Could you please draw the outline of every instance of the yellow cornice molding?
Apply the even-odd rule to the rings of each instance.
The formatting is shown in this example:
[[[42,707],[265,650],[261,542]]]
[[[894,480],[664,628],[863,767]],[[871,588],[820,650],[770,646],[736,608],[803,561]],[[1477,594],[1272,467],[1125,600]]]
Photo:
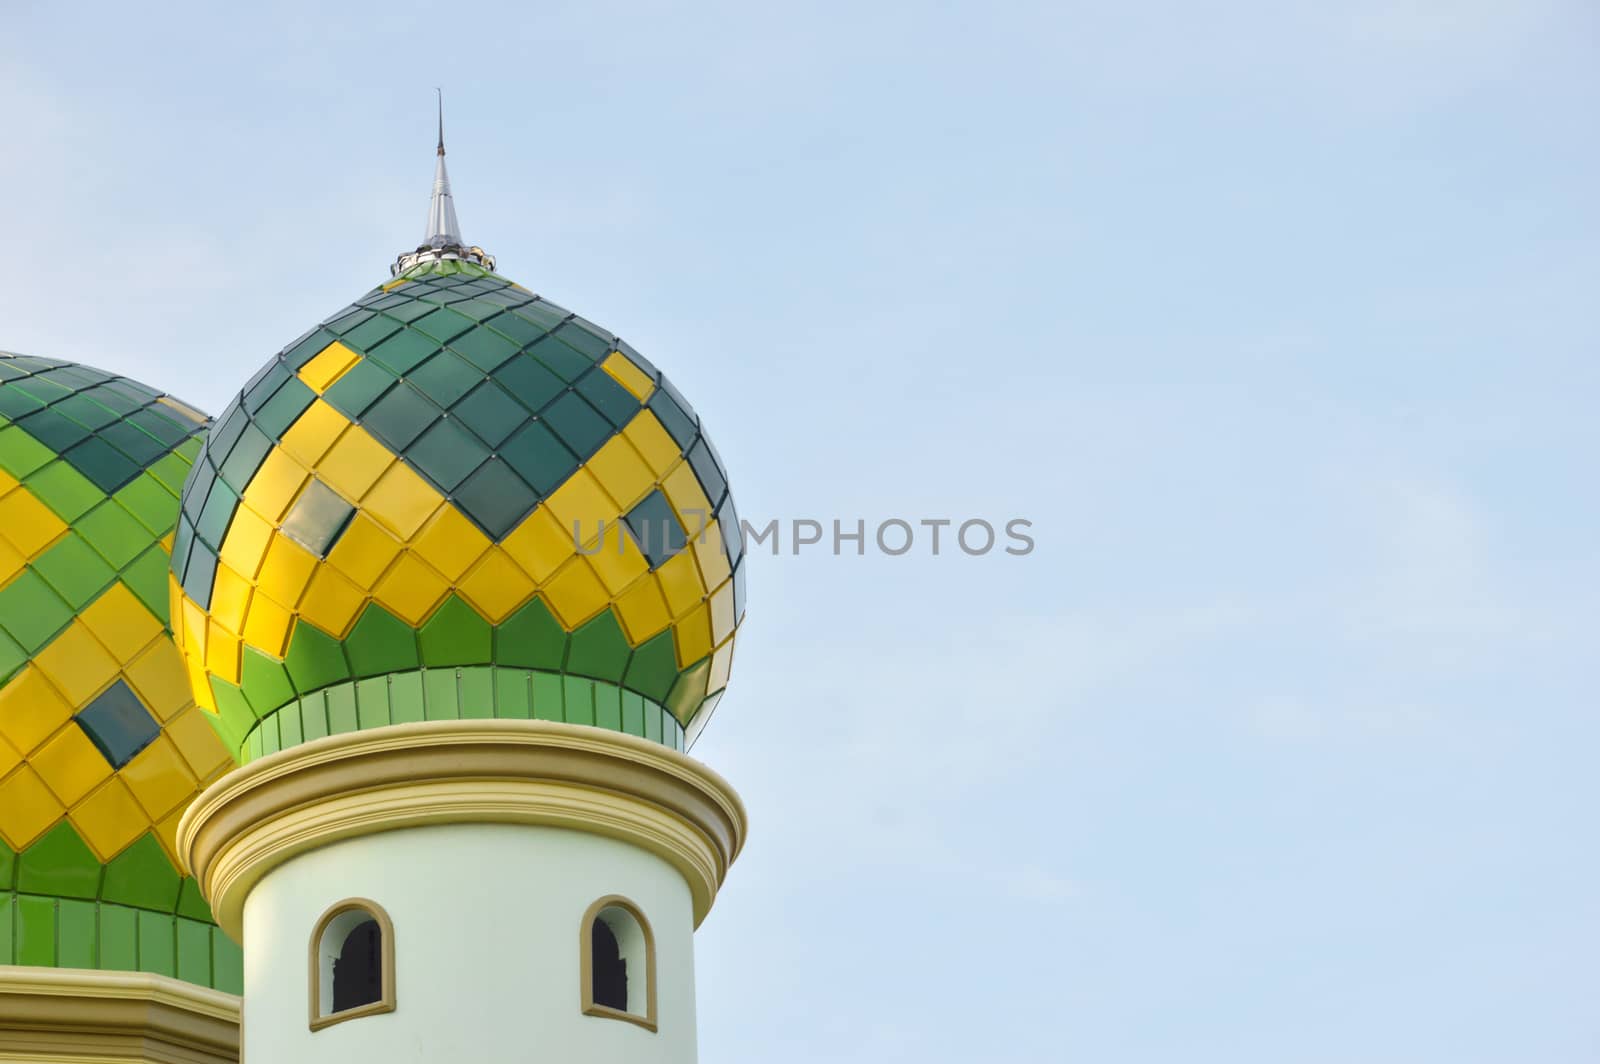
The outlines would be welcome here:
[[[0,1060],[67,1062],[82,1060],[152,1064],[231,1064],[239,1059],[240,998],[154,974],[84,970],[0,966]]]
[[[455,823],[509,823],[569,828],[630,842],[665,859],[684,876],[693,897],[696,925],[706,916],[747,832],[747,815],[733,787],[704,765],[657,743],[602,729],[544,721],[451,720],[391,726],[325,738],[291,748],[236,769],[209,787],[188,808],[178,830],[178,849],[212,907],[220,927],[237,940],[242,937],[243,898],[266,873],[295,856],[338,840],[402,828]]]

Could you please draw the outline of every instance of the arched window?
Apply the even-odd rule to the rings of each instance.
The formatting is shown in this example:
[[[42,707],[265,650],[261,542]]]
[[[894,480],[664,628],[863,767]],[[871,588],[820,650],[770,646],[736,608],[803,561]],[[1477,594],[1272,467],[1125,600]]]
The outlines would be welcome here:
[[[313,1031],[350,1019],[395,1010],[394,937],[392,924],[381,906],[366,899],[348,899],[330,908],[317,923],[311,942],[310,999],[310,1026]]]
[[[584,915],[580,928],[580,973],[582,1010],[586,1015],[625,1020],[653,1031],[657,1029],[654,941],[650,926],[642,912],[630,901],[617,895],[597,900]]]

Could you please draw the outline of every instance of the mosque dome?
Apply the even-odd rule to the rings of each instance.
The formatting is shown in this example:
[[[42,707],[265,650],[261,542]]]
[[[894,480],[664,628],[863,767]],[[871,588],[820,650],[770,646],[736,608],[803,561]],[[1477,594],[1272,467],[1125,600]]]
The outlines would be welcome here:
[[[198,698],[242,763],[321,736],[414,721],[475,716],[556,720],[614,729],[683,750],[704,725],[727,683],[744,596],[742,533],[722,462],[690,404],[646,357],[608,331],[496,274],[492,257],[462,241],[445,171],[442,128],[427,238],[395,263],[391,277],[276,354],[219,416],[186,483],[172,561],[173,626]]]
[[[207,426],[206,416],[155,389],[86,366],[0,352],[0,964],[151,971],[236,992],[240,982],[239,950],[217,930],[193,880],[183,876],[174,852],[177,822],[195,794],[233,765],[230,754],[193,698],[184,665],[167,629],[169,553],[182,487]]]

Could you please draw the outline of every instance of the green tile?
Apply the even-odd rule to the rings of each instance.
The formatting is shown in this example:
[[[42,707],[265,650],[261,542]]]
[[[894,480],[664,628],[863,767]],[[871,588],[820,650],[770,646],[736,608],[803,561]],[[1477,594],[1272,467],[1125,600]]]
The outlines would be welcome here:
[[[257,719],[256,715],[240,689],[217,676],[211,675],[209,679],[218,713],[214,724],[230,749],[237,749],[253,732]]]
[[[441,351],[412,371],[408,377],[409,382],[435,403],[446,407],[453,404],[485,379],[483,372],[449,351]]]
[[[451,410],[451,415],[490,447],[497,447],[528,419],[530,413],[493,381],[485,381],[460,400]]]
[[[80,518],[75,528],[101,556],[118,569],[127,564],[152,542],[152,535],[114,500],[108,499]]]
[[[45,466],[28,477],[25,482],[35,496],[66,522],[71,523],[105,498],[104,492],[65,461],[58,461]],[[169,527],[177,509],[171,506],[171,496],[165,496],[173,512],[168,519]]]
[[[11,426],[0,430],[0,467],[16,479],[21,480],[55,458],[55,454],[20,427]]]
[[[107,864],[101,895],[102,900],[160,912],[173,912],[177,906],[182,885],[182,878],[165,855],[153,833],[147,833]]]
[[[191,877],[185,877],[182,881],[177,909],[179,915],[207,922],[213,922],[213,913],[200,892],[197,881]]]
[[[192,467],[192,460],[185,458],[182,454],[174,452],[165,455],[148,466],[148,472],[175,496],[179,495]]]
[[[404,375],[440,348],[439,342],[408,327],[372,347],[368,352],[368,357],[399,375]]]
[[[29,966],[52,967],[56,965],[56,902],[52,899],[18,894],[15,903],[15,949],[16,963]]]
[[[260,738],[260,756],[268,756],[282,750],[277,719],[274,715],[262,720],[257,727],[257,732]]]
[[[31,655],[41,649],[72,619],[73,611],[40,575],[29,569],[20,573],[0,591],[0,621],[14,640]]]
[[[74,610],[80,610],[99,595],[115,577],[115,572],[87,542],[72,529],[32,563],[34,568]]]
[[[4,842],[0,840],[0,893],[13,889],[15,885],[16,865],[16,854]]]
[[[143,525],[158,537],[163,536],[175,526],[178,511],[172,496],[156,478],[146,473],[136,478],[112,496]]]
[[[635,692],[624,690],[621,697],[622,711],[622,719],[621,730],[628,734],[644,737],[644,716],[648,706],[643,697]]]
[[[302,698],[300,705],[300,718],[303,736],[307,743],[330,735],[326,698],[322,691]]]
[[[431,668],[443,666],[485,664],[491,661],[493,635],[489,624],[473,609],[453,593],[440,606],[418,632],[423,665]]]
[[[663,703],[664,708],[679,721],[691,720],[695,711],[704,700],[707,693],[706,687],[710,669],[710,658],[706,657],[682,672]],[[650,721],[647,714],[647,738]],[[655,737],[659,739],[659,729]]]
[[[450,341],[449,346],[474,366],[485,372],[492,372],[518,352],[521,343],[514,343],[487,328],[479,327]],[[529,335],[528,340],[534,339],[534,335]]]
[[[213,987],[224,992],[241,996],[244,991],[242,950],[218,928],[212,930],[212,955]]]
[[[552,672],[533,672],[533,715],[541,720],[566,720],[566,710],[565,701],[562,697],[562,677]]]
[[[571,637],[565,670],[573,674],[620,683],[628,666],[631,650],[613,611],[609,607],[576,631]]]
[[[597,726],[616,731],[622,731],[622,716],[621,689],[610,684],[598,683],[594,687],[594,700],[595,722]]]
[[[63,820],[21,853],[18,859],[18,890],[24,893],[91,899],[96,899],[100,888],[101,868],[99,860],[80,837],[70,821]]]
[[[296,689],[284,664],[246,644],[243,648],[241,660],[241,687],[256,717],[261,719],[296,698]]]
[[[664,711],[652,707],[645,713],[645,722],[646,726],[645,739],[656,742],[661,742],[662,738]]]
[[[131,564],[121,571],[121,580],[163,624],[169,624],[168,574],[170,570],[170,558],[160,544],[148,548]]]
[[[15,896],[10,894],[0,894],[0,965],[15,964],[13,927],[14,921]]]
[[[91,437],[66,451],[62,457],[102,492],[107,493],[115,490],[141,471],[141,466],[99,437]]]
[[[97,904],[92,901],[61,900],[58,905],[57,920],[58,966],[70,968],[92,969],[97,967]]]
[[[174,919],[171,915],[137,911],[138,937],[138,966],[140,971],[169,976],[176,976]]]
[[[494,541],[501,541],[533,508],[539,496],[499,457],[488,460],[457,487],[454,497],[457,506]]]
[[[446,494],[454,491],[470,473],[489,457],[489,449],[451,419],[443,419],[435,423],[406,449],[405,459]]]
[[[297,378],[291,377],[253,416],[254,423],[261,432],[272,439],[281,439],[283,435],[313,403],[317,396],[310,388]]]
[[[541,599],[535,598],[496,628],[494,633],[495,647],[494,661],[502,665],[560,671],[563,665],[568,637],[563,627],[551,614]],[[668,639],[670,652],[670,632],[666,632]]]
[[[393,724],[416,723],[426,719],[422,672],[392,674],[389,678],[389,695],[391,720]]]
[[[563,676],[563,693],[565,708],[565,716],[568,723],[591,725],[595,724],[595,717],[593,693],[594,685],[592,681],[573,676]]]
[[[328,688],[324,693],[327,706],[327,715],[330,734],[344,734],[360,730],[360,720],[356,701],[354,684],[347,683]]]
[[[525,425],[510,437],[500,448],[499,456],[541,496],[548,495],[568,479],[579,464],[578,459],[546,425],[535,421]]]
[[[460,718],[459,690],[459,679],[456,668],[426,669],[422,671],[426,704],[426,719],[431,720],[454,720]]]
[[[28,655],[4,630],[0,630],[0,685],[8,679],[28,661]]]
[[[615,427],[623,427],[641,408],[640,402],[608,373],[596,367],[577,381],[576,390]]]
[[[375,400],[394,384],[396,376],[374,362],[363,360],[355,365],[328,389],[323,397],[334,407],[349,418],[360,419]]]
[[[487,719],[495,716],[493,670],[486,666],[465,667],[459,670],[459,683],[462,719]]]
[[[522,355],[512,359],[494,372],[493,379],[522,405],[532,412],[539,412],[566,389],[565,381],[537,360],[527,355]]]
[[[177,977],[185,981],[203,986],[210,986],[212,978],[212,927],[204,923],[178,917],[176,922],[177,956]]]
[[[304,621],[295,621],[285,659],[285,666],[293,685],[302,695],[334,683],[351,678],[350,670],[340,643]]]
[[[302,727],[299,701],[297,700],[283,706],[274,716],[280,733],[281,747],[285,749],[301,744],[306,740]]]
[[[647,698],[658,703],[664,701],[671,690],[678,673],[672,634],[668,629],[634,650],[623,681],[625,686],[642,694]]]
[[[355,691],[359,728],[365,730],[386,726],[393,723],[391,713],[389,680],[388,676],[378,676],[356,681]]]
[[[529,674],[523,670],[494,669],[496,717],[507,719],[529,719],[532,714]]]
[[[474,320],[450,309],[441,307],[413,321],[410,327],[439,342],[443,343],[473,328],[475,324]]]
[[[367,606],[347,637],[344,645],[354,675],[358,678],[392,672],[408,671],[418,668],[420,664],[415,631],[374,602]]]
[[[432,401],[409,383],[403,382],[391,389],[372,405],[361,423],[395,454],[402,453],[425,431],[443,415],[441,407],[449,403]]]

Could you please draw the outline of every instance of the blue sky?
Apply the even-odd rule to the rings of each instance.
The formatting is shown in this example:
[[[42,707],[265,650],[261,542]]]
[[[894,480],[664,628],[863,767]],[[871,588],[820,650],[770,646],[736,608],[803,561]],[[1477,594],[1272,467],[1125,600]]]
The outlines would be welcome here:
[[[502,272],[622,334],[669,372],[712,427],[747,519],[1030,518],[1038,548],[1028,557],[757,555],[732,690],[696,752],[743,791],[755,833],[697,944],[703,1062],[995,1061],[1264,1064],[1587,1062],[1600,1058],[1597,678],[1600,210],[1600,13],[1578,0],[1182,4],[462,5],[66,5],[10,0],[0,12],[6,254],[0,258],[0,347],[129,372],[214,411],[279,347],[386,276],[387,263],[420,238],[432,165],[432,86],[444,84],[454,185],[465,235],[498,255]]]

